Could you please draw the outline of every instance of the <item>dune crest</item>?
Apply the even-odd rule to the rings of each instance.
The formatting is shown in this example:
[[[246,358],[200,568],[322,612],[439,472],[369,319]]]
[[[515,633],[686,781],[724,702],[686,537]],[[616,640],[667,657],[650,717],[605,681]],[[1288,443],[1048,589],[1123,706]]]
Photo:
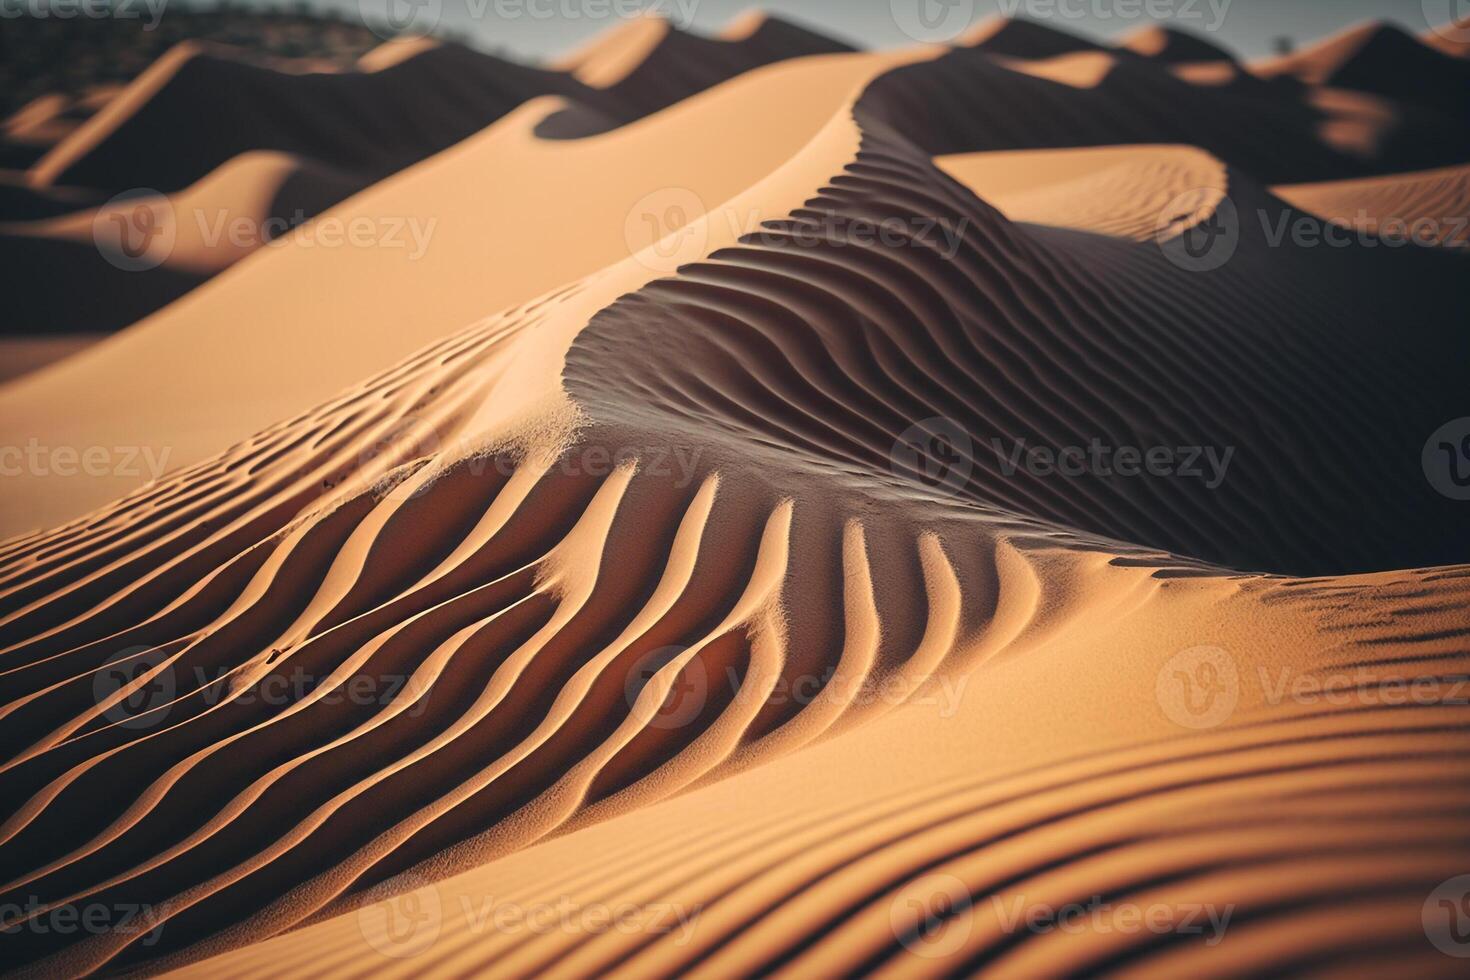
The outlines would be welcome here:
[[[1424,461],[1465,401],[1464,259],[1449,249],[1310,244],[1347,201],[1418,210],[1461,199],[1470,139],[1434,110],[1416,113],[1381,95],[1250,78],[1193,86],[1169,65],[1010,21],[974,48],[810,57],[768,66],[607,133],[566,141],[536,135],[568,99],[523,100],[483,132],[326,211],[323,216],[459,210],[446,248],[412,267],[381,251],[261,250],[98,351],[0,393],[7,425],[49,419],[64,393],[150,391],[130,412],[94,420],[187,447],[171,470],[87,512],[78,489],[71,519],[0,542],[0,900],[28,926],[78,904],[149,909],[148,930],[14,930],[5,943],[17,973],[652,975],[1070,975],[1443,970],[1424,905],[1470,857],[1464,826],[1470,513]],[[494,911],[610,907],[673,912],[669,928],[499,928]],[[210,351],[229,365],[159,378],[147,363]],[[1033,912],[1077,908],[1104,918],[1079,932],[1035,926]],[[611,91],[700,46],[687,38],[659,45]],[[1160,909],[1170,921],[1145,930],[1111,917]],[[240,325],[199,347],[200,323]],[[562,190],[551,203],[524,193],[539,181]],[[767,19],[746,40],[790,37]],[[461,193],[492,166],[503,183]],[[376,78],[454,50],[433,47]],[[1384,176],[1430,159],[1440,170]],[[1078,64],[1107,70],[1079,86]]]

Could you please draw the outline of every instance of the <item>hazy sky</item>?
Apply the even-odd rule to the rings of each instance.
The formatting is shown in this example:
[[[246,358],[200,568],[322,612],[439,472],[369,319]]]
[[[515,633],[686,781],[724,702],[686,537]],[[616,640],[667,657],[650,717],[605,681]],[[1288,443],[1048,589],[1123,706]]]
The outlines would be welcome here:
[[[1000,12],[1049,22],[1069,31],[1100,37],[1121,35],[1160,16],[1203,34],[1249,58],[1270,52],[1275,37],[1286,35],[1302,43],[1368,18],[1393,20],[1416,33],[1470,13],[1470,0],[767,0],[762,4],[743,0],[307,0],[314,7],[333,7],[355,17],[360,10],[379,16],[393,5],[405,22],[424,23],[428,17],[444,28],[470,35],[481,46],[537,59],[561,52],[633,15],[638,9],[651,7],[696,30],[710,33],[741,12],[756,5],[864,47],[891,47],[913,42],[913,38],[941,40],[960,26]]]

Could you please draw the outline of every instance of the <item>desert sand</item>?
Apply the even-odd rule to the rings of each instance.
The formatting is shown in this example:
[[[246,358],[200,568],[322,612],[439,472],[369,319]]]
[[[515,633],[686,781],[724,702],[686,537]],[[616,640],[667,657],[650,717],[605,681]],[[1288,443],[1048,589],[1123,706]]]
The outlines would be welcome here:
[[[1107,46],[1028,22],[980,24],[955,45],[861,54],[824,49],[805,28],[747,16],[709,39],[639,20],[608,33],[546,71],[599,96],[537,92],[456,143],[376,175],[277,243],[220,264],[187,241],[168,262],[218,274],[103,342],[0,389],[0,445],[131,447],[168,462],[158,474],[23,472],[0,486],[0,726],[9,750],[0,770],[0,903],[20,910],[1,948],[16,975],[362,976],[1127,975],[1460,975],[1456,878],[1470,874],[1469,506],[1437,474],[1439,432],[1466,412],[1465,238],[1449,226],[1470,207],[1470,132],[1449,107],[1352,72],[1238,64],[1208,41],[1152,30]],[[181,188],[261,214],[272,182],[323,156],[319,147],[248,145]],[[764,38],[769,57],[712,71],[675,102],[617,118],[667,55]],[[424,250],[312,247],[329,220],[436,219]],[[151,164],[96,128],[51,174]],[[81,933],[41,928],[62,908],[144,909],[138,922]],[[1377,70],[1438,72],[1447,54],[1409,38]],[[1392,221],[1431,222],[1433,240],[1389,248]],[[50,240],[80,242],[78,215],[45,217]],[[135,97],[110,133],[167,106]],[[446,48],[426,47],[363,77],[408,68]]]

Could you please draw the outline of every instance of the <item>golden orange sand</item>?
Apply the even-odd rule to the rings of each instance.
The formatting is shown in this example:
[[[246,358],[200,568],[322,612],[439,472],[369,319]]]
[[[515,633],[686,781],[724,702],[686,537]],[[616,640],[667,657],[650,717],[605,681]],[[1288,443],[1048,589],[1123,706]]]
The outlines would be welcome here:
[[[0,677],[4,677],[0,902],[37,894],[47,910],[89,903],[144,903],[158,932],[16,933],[13,961],[34,975],[172,971],[195,976],[993,976],[1334,974],[1453,975],[1436,889],[1470,871],[1466,619],[1464,510],[1425,483],[1419,447],[1461,390],[1466,337],[1450,311],[1465,279],[1449,249],[1325,251],[1272,246],[1249,223],[1221,269],[1193,269],[1169,246],[1214,223],[1225,209],[1339,221],[1349,209],[1426,211],[1465,203],[1464,167],[1345,179],[1379,131],[1298,133],[1269,156],[1290,173],[1329,169],[1333,180],[1265,182],[1244,171],[1258,141],[1233,115],[1211,121],[1215,150],[1137,140],[1130,121],[1086,120],[1118,145],[1055,148],[1044,118],[998,117],[1046,146],[986,150],[987,81],[1068,108],[1145,91],[1194,98],[1165,67],[1134,66],[1116,93],[1113,54],[1087,51],[1023,65],[927,50],[808,58],[763,68],[602,136],[550,142],[534,131],[564,101],[536,98],[467,141],[344,200],[318,219],[401,215],[439,220],[423,255],[307,247],[308,226],[94,349],[0,391],[0,443],[134,440],[178,454],[158,482],[8,480],[1,514],[20,534],[0,544]],[[1237,468],[1217,486],[1010,472],[983,448],[992,435],[1080,441],[1091,432],[1118,442],[1227,440]],[[1082,929],[1038,926],[1033,913],[1100,906]],[[343,699],[350,686],[391,682],[392,696]],[[311,682],[285,699],[264,692],[298,672]],[[898,242],[860,236],[878,221],[898,222]]]

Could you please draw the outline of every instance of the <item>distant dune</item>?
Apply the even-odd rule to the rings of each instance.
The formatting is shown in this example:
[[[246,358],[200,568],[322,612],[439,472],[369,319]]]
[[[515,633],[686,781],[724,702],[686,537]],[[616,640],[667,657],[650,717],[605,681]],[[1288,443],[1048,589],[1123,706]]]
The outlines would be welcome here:
[[[542,73],[603,96],[533,93],[467,50],[419,44],[360,74],[241,74],[282,134],[300,86],[485,69],[497,112],[468,137],[321,209],[282,244],[228,261],[188,240],[158,269],[228,269],[109,340],[0,391],[0,439],[33,469],[0,482],[10,539],[0,543],[0,906],[19,910],[0,950],[16,975],[393,976],[1457,975],[1459,876],[1470,875],[1470,655],[1466,407],[1465,253],[1451,221],[1470,207],[1470,130],[1441,106],[1325,76],[1274,80],[1187,36],[1145,31],[1113,49],[1030,23],[988,22],[954,48],[808,54],[820,37],[752,16],[707,40],[634,21]],[[370,151],[316,120],[295,150],[231,150],[182,193],[258,216],[279,207],[291,180],[340,193],[328,160],[381,160],[470,117],[409,123],[389,105],[376,117],[394,136]],[[425,251],[310,247],[313,227],[389,216],[439,220]],[[140,926],[50,930],[56,909],[145,909]],[[51,246],[77,245],[96,212],[29,221]],[[53,449],[101,447],[105,472],[70,480]],[[128,118],[174,113],[168,80]],[[1389,242],[1400,219],[1442,232],[1412,245]],[[567,126],[600,120],[612,130],[566,139]],[[1446,57],[1415,41],[1408,68]],[[103,167],[107,137],[75,164]]]

